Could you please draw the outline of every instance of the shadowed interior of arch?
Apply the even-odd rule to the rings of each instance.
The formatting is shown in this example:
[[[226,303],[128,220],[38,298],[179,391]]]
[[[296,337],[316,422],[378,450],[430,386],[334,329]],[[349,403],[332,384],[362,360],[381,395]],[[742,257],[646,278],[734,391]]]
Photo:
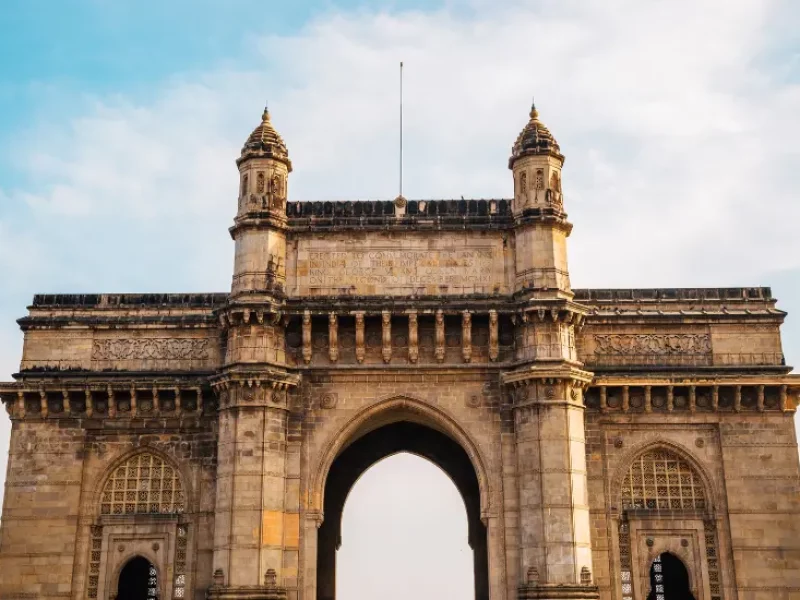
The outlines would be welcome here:
[[[157,570],[151,562],[142,556],[135,556],[127,562],[120,572],[116,600],[152,600],[159,597],[159,590]]]
[[[650,592],[646,600],[696,600],[691,592],[688,572],[682,561],[674,555],[668,552],[663,552],[653,562],[650,569]]]
[[[407,452],[427,459],[442,469],[452,480],[464,501],[467,516],[469,544],[473,551],[473,566],[476,600],[488,600],[488,561],[486,528],[480,518],[480,491],[477,476],[468,455],[461,446],[443,433],[420,424],[408,421],[398,421],[373,429],[346,447],[333,461],[326,480],[324,496],[324,521],[319,530],[317,596],[318,600],[333,600],[336,596],[336,554],[342,539],[342,518],[345,502],[351,489],[362,474],[378,461],[398,453]],[[381,534],[376,531],[376,542]]]

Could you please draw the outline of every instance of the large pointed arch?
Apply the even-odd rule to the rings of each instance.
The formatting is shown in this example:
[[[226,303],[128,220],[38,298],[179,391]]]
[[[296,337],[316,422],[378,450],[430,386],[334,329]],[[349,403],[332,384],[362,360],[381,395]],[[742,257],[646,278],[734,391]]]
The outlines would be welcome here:
[[[310,471],[311,510],[324,519],[318,519],[316,597],[321,600],[334,600],[336,596],[336,554],[342,539],[341,520],[347,496],[361,475],[373,465],[388,456],[402,452],[415,454],[437,465],[454,483],[463,500],[466,511],[469,543],[473,552],[476,600],[489,600],[488,540],[487,521],[490,493],[485,463],[477,446],[463,428],[445,411],[422,400],[403,395],[385,398],[360,411],[331,437],[315,468]]]
[[[310,510],[321,515],[324,504],[324,492],[327,479],[331,466],[338,455],[362,436],[385,425],[402,421],[407,421],[428,427],[440,432],[458,444],[466,453],[474,469],[480,491],[481,512],[484,517],[492,511],[492,494],[485,460],[477,445],[456,419],[440,407],[433,405],[428,401],[404,394],[385,397],[358,412],[329,439],[318,463],[312,471],[310,491]]]

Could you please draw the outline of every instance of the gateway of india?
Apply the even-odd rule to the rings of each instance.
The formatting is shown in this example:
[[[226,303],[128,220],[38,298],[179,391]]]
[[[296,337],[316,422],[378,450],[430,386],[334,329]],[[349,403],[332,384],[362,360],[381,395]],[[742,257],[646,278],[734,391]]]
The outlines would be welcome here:
[[[800,474],[793,416],[800,400],[800,380],[784,362],[779,329],[785,317],[768,288],[575,289],[567,263],[568,197],[562,194],[563,151],[534,108],[511,149],[508,199],[290,202],[290,154],[266,110],[238,157],[239,195],[231,204],[235,259],[230,293],[36,295],[19,324],[25,335],[21,366],[13,381],[0,384],[0,394],[12,424],[0,543],[0,599],[141,600],[334,600],[343,508],[350,488],[364,471],[386,456],[405,450],[430,460],[447,472],[463,498],[474,561],[475,600],[797,600],[800,596]],[[398,577],[415,578],[398,564]]]

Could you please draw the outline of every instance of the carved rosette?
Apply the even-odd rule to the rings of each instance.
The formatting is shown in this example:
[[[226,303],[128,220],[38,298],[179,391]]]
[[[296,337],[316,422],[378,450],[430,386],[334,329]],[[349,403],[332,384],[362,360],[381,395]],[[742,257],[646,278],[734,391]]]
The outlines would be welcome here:
[[[443,362],[445,357],[445,324],[443,311],[437,310],[435,317],[435,357],[438,362]]]
[[[388,364],[391,360],[392,354],[391,323],[391,312],[387,311],[382,311],[382,357],[384,362]]]
[[[359,312],[355,314],[355,329],[356,359],[359,364],[363,363],[365,356],[365,329],[364,312]]]
[[[408,316],[408,329],[409,361],[412,363],[417,363],[419,355],[418,340],[418,316],[416,312],[411,312]]]

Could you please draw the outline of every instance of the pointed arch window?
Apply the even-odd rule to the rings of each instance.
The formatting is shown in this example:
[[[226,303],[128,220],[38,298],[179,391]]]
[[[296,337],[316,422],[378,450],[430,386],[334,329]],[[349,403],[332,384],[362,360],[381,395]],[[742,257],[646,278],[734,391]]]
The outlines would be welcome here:
[[[686,461],[676,454],[666,449],[656,449],[640,455],[630,466],[622,483],[622,509],[659,510],[704,510],[707,506],[703,483],[697,473]]]
[[[185,511],[185,495],[178,471],[163,459],[151,453],[141,453],[131,457],[121,465],[115,468],[111,476],[106,483],[101,496],[101,515],[153,514],[179,514]]]

